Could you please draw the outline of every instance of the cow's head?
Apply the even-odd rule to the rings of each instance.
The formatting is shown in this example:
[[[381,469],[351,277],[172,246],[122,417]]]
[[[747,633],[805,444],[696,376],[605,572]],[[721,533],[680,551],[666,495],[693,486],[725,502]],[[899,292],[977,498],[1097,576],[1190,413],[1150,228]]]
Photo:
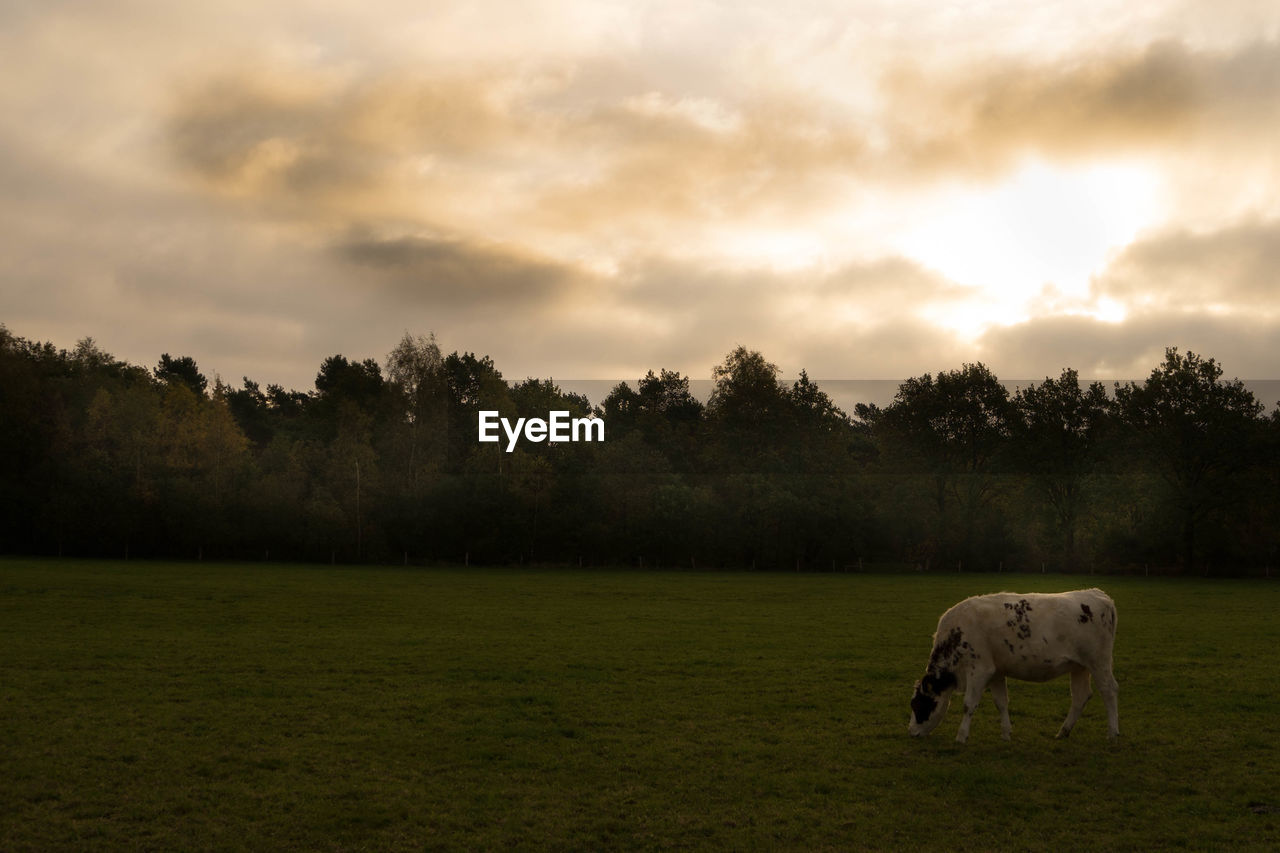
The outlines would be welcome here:
[[[909,724],[909,733],[913,736],[923,736],[929,734],[942,720],[946,712],[950,696],[957,686],[957,681],[954,673],[948,670],[941,670],[936,673],[929,672],[915,684],[914,694],[910,704],[912,713]]]

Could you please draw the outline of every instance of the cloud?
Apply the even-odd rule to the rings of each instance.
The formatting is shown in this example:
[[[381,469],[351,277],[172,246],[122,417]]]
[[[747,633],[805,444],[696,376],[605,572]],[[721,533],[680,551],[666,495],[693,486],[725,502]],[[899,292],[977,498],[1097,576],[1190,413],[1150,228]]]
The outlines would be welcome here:
[[[715,364],[738,343],[759,350],[793,376],[804,367],[812,376],[882,378],[902,375],[932,350],[940,363],[950,356],[961,357],[968,351],[962,343],[923,317],[925,306],[968,298],[973,291],[903,257],[892,255],[843,264],[830,270],[812,269],[799,274],[762,268],[723,268],[699,259],[645,258],[621,270],[616,285],[600,297],[603,307],[630,328],[644,331],[644,349],[653,354],[652,362],[689,371],[688,365]]]
[[[1094,292],[1126,304],[1163,306],[1171,309],[1202,310],[1208,308],[1257,314],[1260,310],[1280,316],[1280,290],[1277,286],[1277,271],[1280,267],[1280,220],[1249,220],[1208,231],[1173,230],[1151,235],[1126,246],[1094,281]]]
[[[720,77],[669,82],[673,88],[650,88],[658,76],[611,62],[486,62],[440,72],[300,64],[250,66],[180,88],[168,124],[170,148],[184,172],[212,192],[249,201],[264,213],[349,226],[361,221],[449,224],[457,235],[470,236],[502,227],[504,237],[579,252],[584,245],[643,246],[683,229],[686,242],[722,227],[802,228],[849,206],[852,199],[957,177],[987,178],[1015,167],[1023,155],[1073,160],[1161,152],[1178,156],[1247,149],[1269,152],[1280,107],[1280,41],[1256,41],[1226,50],[1195,49],[1167,39],[1127,53],[1080,53],[1054,60],[970,59],[957,68],[898,66],[880,78],[880,104],[870,111],[779,82],[730,86]]]
[[[664,365],[703,378],[737,343],[759,349],[793,375],[898,378],[998,357],[1001,375],[1147,371],[1169,344],[1202,349],[1242,372],[1264,370],[1280,314],[1269,271],[1277,268],[1275,123],[1280,116],[1280,51],[1273,10],[1216,3],[1210,11],[1090,2],[950,14],[924,2],[859,8],[822,0],[798,6],[538,3],[516,14],[502,4],[422,11],[418,3],[315,9],[238,1],[210,12],[103,3],[68,11],[57,4],[1,12],[0,42],[22,73],[0,80],[0,276],[0,311],[15,333],[71,341],[89,333],[119,354],[149,365],[163,351],[195,355],[204,369],[306,387],[324,355],[381,357],[403,332],[438,332],[443,346],[489,352],[510,375],[637,376]],[[1027,211],[1054,210],[1043,245],[996,224],[967,245],[947,223],[969,216],[959,198],[982,197],[1019,176],[1028,159],[1143,171],[1163,193],[1133,228],[1161,226],[1114,255],[1086,295],[1080,290],[1093,263],[1039,302],[1018,291],[1017,269],[1001,287],[942,262],[944,253],[1081,253],[1053,235],[1085,217],[1027,195]],[[943,222],[931,268],[913,258],[904,234],[923,221]],[[1101,299],[1128,310],[1127,322],[1114,325],[1067,313],[1096,310]],[[1034,316],[968,340],[946,329],[966,325]]]
[[[326,218],[338,213],[359,216],[371,210],[386,218],[422,212],[405,202],[405,195],[430,185],[432,166],[444,157],[456,168],[494,151],[508,135],[521,135],[517,120],[506,114],[497,83],[486,75],[413,81],[393,75],[354,79],[339,69],[309,68],[241,70],[180,91],[168,130],[170,146],[179,166],[213,192],[248,199],[270,210],[282,209],[301,219]]]
[[[983,173],[1006,168],[1012,159],[1030,152],[1052,157],[1116,156],[1125,152],[1179,151],[1207,137],[1219,144],[1271,146],[1274,123],[1280,112],[1280,41],[1256,41],[1224,50],[1196,50],[1177,40],[1162,40],[1135,52],[1080,54],[1046,63],[1021,59],[987,60],[951,70],[901,67],[885,76],[885,87],[896,114],[893,133],[903,168],[931,173]]]
[[[382,296],[390,296],[405,305],[464,305],[482,309],[497,303],[526,310],[531,304],[549,307],[580,291],[588,282],[587,274],[580,270],[507,247],[480,245],[459,240],[412,236],[380,238],[357,234],[344,238],[333,246],[334,253],[351,268],[364,273],[362,280],[383,287]]]
[[[1082,378],[1142,379],[1163,359],[1165,348],[1173,346],[1214,358],[1223,366],[1226,376],[1253,379],[1273,378],[1275,370],[1274,352],[1280,344],[1280,326],[1268,320],[1219,317],[1166,311],[1155,311],[1127,318],[1123,323],[1109,323],[1085,316],[1044,317],[989,330],[979,341],[982,359],[1001,377],[1038,379],[1044,376],[1057,376],[1064,367],[1075,368]]]
[[[743,93],[730,97],[647,89],[644,75],[622,76],[601,87],[597,62],[581,67],[511,63],[465,69],[448,76],[352,72],[324,67],[251,68],[186,87],[176,95],[168,129],[171,149],[182,169],[210,190],[309,220],[358,210],[358,215],[467,222],[479,207],[505,217],[507,229],[608,231],[654,222],[798,213],[840,189],[828,178],[857,167],[864,149],[860,130],[827,105],[798,95],[783,98]],[[477,205],[477,195],[487,197],[491,206]]]

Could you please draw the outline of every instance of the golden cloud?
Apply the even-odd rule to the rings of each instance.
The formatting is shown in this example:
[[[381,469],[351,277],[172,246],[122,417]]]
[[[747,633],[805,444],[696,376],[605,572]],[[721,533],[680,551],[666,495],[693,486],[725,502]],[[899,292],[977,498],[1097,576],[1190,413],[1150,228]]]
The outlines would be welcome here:
[[[170,120],[170,140],[180,163],[209,187],[309,218],[324,215],[459,223],[502,217],[505,229],[592,233],[679,222],[795,221],[846,201],[860,187],[918,184],[947,175],[984,175],[1010,168],[1022,153],[1062,158],[1103,157],[1139,150],[1175,150],[1208,137],[1270,144],[1280,108],[1280,42],[1257,42],[1230,52],[1197,51],[1167,40],[1127,56],[1097,55],[1041,64],[1011,60],[929,72],[899,68],[880,81],[885,104],[878,115],[858,115],[846,107],[804,92],[672,92],[616,86],[601,91],[574,78],[581,71],[508,65],[425,79],[404,74],[360,76],[315,70],[242,72],[184,91]]]
[[[1277,271],[1280,267],[1280,220],[1252,220],[1209,231],[1171,231],[1149,236],[1126,247],[1094,282],[1094,292],[1126,303],[1157,304],[1171,308],[1202,309],[1211,307],[1245,310],[1254,314],[1261,309],[1280,313],[1280,290],[1277,286]]]
[[[1160,41],[1127,55],[1084,55],[1041,65],[1023,60],[989,61],[949,71],[899,68],[885,77],[884,88],[894,109],[893,134],[903,169],[930,172],[983,172],[1005,167],[1011,158],[1027,153],[1070,158],[1121,154],[1135,150],[1176,150],[1203,137],[1240,139],[1241,135],[1269,147],[1280,112],[1280,41],[1255,42],[1231,51],[1192,50],[1179,41]]]

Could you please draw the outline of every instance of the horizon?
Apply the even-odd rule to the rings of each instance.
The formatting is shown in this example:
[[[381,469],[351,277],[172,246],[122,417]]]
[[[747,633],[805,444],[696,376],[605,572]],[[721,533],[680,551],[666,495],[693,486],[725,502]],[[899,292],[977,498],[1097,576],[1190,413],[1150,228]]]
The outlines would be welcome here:
[[[855,404],[860,403],[885,407],[893,401],[898,387],[910,377],[892,378],[852,378],[809,376],[810,381],[820,388],[842,412],[852,416]],[[495,366],[510,387],[529,379],[551,381],[564,392],[582,394],[592,406],[600,406],[613,387],[620,383],[627,383],[634,391],[643,376],[622,378],[557,378],[551,375],[528,375],[518,378],[503,371],[502,366],[495,361]],[[1264,414],[1280,409],[1280,378],[1242,378],[1224,373],[1223,381],[1240,380],[1263,406]],[[708,401],[714,386],[714,379],[694,376],[679,372],[688,382],[690,394],[704,405]],[[1099,381],[1110,396],[1116,385],[1143,384],[1147,379],[1131,377],[1079,377],[1078,382],[1082,388]],[[1012,396],[1023,387],[1035,386],[1054,375],[1039,378],[1023,377],[1010,378],[996,377]],[[314,380],[304,388],[286,386],[263,377],[247,376],[260,386],[278,384],[286,391],[308,393],[314,392]],[[789,385],[799,379],[799,373],[788,375],[780,372],[777,379],[780,385]],[[210,381],[223,381],[228,388],[236,389],[241,386],[225,382],[219,373],[205,374]],[[923,371],[919,376],[957,369],[962,365],[953,365],[939,370]],[[151,371],[149,366],[121,359],[134,366]],[[386,367],[385,360],[377,360],[381,369]],[[656,372],[666,368],[648,368],[647,372]],[[96,346],[98,339],[89,336]],[[197,363],[203,374],[205,369]],[[1202,353],[1205,358],[1214,358]]]

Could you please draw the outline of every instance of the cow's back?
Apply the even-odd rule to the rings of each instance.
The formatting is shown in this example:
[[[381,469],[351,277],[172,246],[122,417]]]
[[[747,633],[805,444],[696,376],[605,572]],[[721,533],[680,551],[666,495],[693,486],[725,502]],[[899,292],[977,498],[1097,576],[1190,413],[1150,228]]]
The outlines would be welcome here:
[[[998,593],[971,597],[956,604],[941,616],[934,642],[934,658],[940,664],[961,667],[967,662],[982,668],[987,661],[997,671],[1024,680],[1046,680],[1063,674],[1078,666],[1092,667],[1111,658],[1117,620],[1115,604],[1106,593],[1096,588],[1062,593]]]

